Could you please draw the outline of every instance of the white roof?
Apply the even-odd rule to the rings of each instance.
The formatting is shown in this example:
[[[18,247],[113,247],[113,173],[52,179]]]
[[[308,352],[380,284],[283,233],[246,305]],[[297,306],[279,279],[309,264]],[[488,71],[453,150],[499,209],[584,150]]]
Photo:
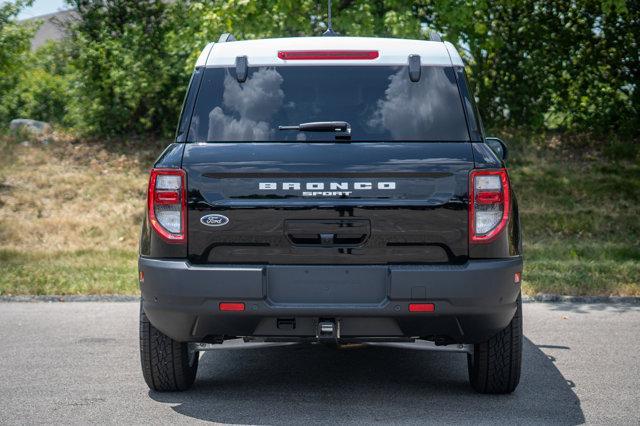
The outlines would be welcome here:
[[[249,66],[300,65],[406,65],[408,61],[408,56],[413,54],[421,56],[421,65],[450,66],[463,66],[462,60],[452,43],[446,42],[382,38],[348,37],[306,37],[266,39],[217,43],[210,43],[205,47],[197,61],[196,67],[204,66],[209,67],[235,66],[236,56],[247,56]],[[379,54],[378,58],[371,60],[284,60],[278,57],[278,51],[300,51],[303,50],[377,50]]]

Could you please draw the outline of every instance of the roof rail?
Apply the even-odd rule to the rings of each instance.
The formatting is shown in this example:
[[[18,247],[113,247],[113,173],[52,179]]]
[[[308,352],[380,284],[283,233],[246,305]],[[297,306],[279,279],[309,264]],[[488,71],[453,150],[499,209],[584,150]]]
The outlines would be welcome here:
[[[218,43],[222,43],[236,41],[236,38],[230,33],[223,33],[220,37],[218,41]]]
[[[436,31],[430,31],[429,38],[430,41],[442,42],[443,41],[441,35]]]

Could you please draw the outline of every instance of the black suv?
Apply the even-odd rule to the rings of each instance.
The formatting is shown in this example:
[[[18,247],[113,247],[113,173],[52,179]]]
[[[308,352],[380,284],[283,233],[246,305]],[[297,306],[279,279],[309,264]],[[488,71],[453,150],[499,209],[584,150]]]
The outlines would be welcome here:
[[[142,298],[140,333],[142,366],[146,383],[156,391],[187,390],[195,380],[199,352],[234,338],[260,342],[392,342],[433,347],[444,346],[467,353],[471,386],[482,393],[509,393],[519,384],[523,336],[520,289],[522,265],[520,227],[517,202],[504,163],[507,148],[497,139],[485,137],[465,76],[462,60],[450,42],[341,37],[314,37],[209,43],[198,60],[186,96],[175,141],[161,154],[150,174],[148,204],[140,244],[139,275]]]

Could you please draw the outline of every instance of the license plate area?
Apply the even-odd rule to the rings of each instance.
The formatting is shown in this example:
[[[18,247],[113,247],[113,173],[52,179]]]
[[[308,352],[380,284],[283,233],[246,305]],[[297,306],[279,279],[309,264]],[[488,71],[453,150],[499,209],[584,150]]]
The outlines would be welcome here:
[[[384,301],[387,295],[387,267],[349,266],[345,267],[335,266],[272,266],[267,269],[267,296],[270,301],[277,304],[378,304]]]

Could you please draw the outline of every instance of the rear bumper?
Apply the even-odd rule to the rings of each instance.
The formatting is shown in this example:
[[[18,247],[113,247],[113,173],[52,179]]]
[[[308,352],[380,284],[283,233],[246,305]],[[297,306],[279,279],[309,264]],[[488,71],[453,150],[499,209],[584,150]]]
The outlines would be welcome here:
[[[344,266],[236,265],[213,266],[193,265],[186,261],[153,259],[140,257],[139,268],[145,279],[140,283],[144,310],[153,325],[177,341],[208,341],[218,336],[253,336],[290,339],[314,337],[319,318],[329,318],[339,323],[340,338],[370,340],[407,337],[445,338],[460,343],[475,343],[484,341],[508,325],[515,312],[520,285],[514,283],[514,273],[523,271],[521,257],[498,260],[472,260],[463,265],[390,265]],[[436,311],[428,313],[409,313],[409,303],[434,303]],[[219,302],[244,302],[244,312],[220,312]]]

